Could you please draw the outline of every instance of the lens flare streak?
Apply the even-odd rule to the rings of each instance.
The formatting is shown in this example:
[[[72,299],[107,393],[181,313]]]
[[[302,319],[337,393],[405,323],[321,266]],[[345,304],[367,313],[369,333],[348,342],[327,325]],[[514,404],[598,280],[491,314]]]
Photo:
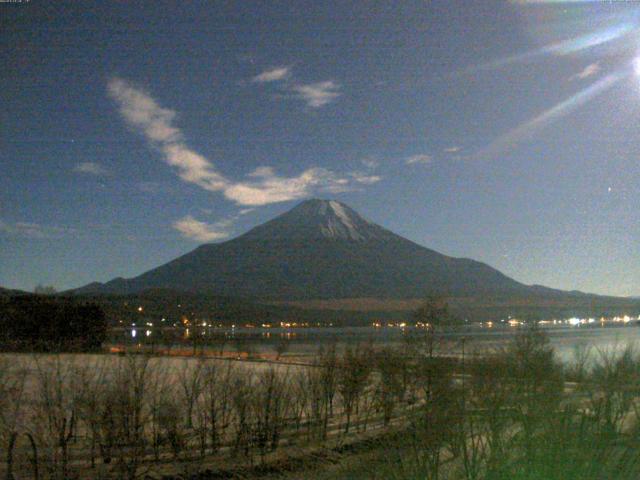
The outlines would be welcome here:
[[[592,99],[608,90],[624,78],[630,75],[627,69],[612,73],[594,83],[588,87],[537,116],[526,122],[516,127],[495,140],[489,145],[477,154],[481,157],[492,157],[511,149],[519,143],[528,138],[554,121],[572,112]]]
[[[499,59],[483,64],[470,67],[465,69],[464,73],[469,73],[479,70],[488,70],[502,67],[516,63],[523,62],[547,55],[558,55],[563,56],[589,49],[612,41],[620,38],[628,34],[634,30],[635,26],[630,23],[626,23],[570,39],[547,45],[537,49]]]

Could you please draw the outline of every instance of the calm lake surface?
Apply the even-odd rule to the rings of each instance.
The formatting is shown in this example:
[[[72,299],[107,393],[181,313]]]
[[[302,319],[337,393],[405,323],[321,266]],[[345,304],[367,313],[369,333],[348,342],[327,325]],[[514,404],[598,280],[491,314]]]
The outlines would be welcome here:
[[[223,350],[229,352],[248,350],[258,353],[274,352],[282,343],[286,344],[286,355],[313,356],[323,346],[335,343],[341,346],[363,342],[371,342],[378,345],[399,345],[405,342],[406,337],[421,330],[412,328],[335,327],[331,328],[272,328],[268,329],[252,328],[226,328],[204,329],[198,332],[191,331],[189,338],[180,338],[176,347],[184,349],[196,345],[197,349]],[[629,345],[640,347],[640,323],[622,324],[566,326],[550,326],[543,329],[548,335],[551,343],[560,359],[570,361],[578,347],[589,347],[593,356],[605,352],[621,351]],[[502,326],[493,328],[470,326],[440,333],[440,351],[445,354],[460,355],[464,344],[465,355],[482,354],[495,348],[503,347],[513,338],[521,327]],[[122,329],[113,336],[110,343],[122,345],[149,345],[158,340],[158,332],[152,331],[148,337],[144,328],[139,328],[135,337],[131,337],[131,329]]]
[[[621,351],[629,345],[640,348],[640,325],[632,324],[624,326],[589,326],[555,327],[543,328],[549,337],[550,342],[560,359],[567,362],[573,358],[575,350],[580,347],[589,347],[594,355],[616,351]],[[502,328],[471,328],[460,331],[443,332],[441,351],[456,355],[462,354],[463,342],[466,354],[481,353],[506,345],[516,334],[519,328],[513,327]],[[372,340],[374,343],[391,344],[404,342],[407,330],[389,328],[385,329],[364,328],[340,329],[327,329],[323,332],[303,332],[296,334],[300,337],[292,344],[292,350],[311,350],[331,338],[341,342],[352,342]]]

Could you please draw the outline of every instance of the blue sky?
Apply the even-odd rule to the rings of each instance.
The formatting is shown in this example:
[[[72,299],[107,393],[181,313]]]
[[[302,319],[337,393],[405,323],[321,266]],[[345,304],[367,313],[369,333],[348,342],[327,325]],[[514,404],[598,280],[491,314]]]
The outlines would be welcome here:
[[[38,282],[62,289],[141,273],[207,242],[229,239],[311,197],[340,199],[374,222],[444,254],[480,259],[522,282],[615,295],[640,295],[638,185],[640,180],[638,123],[640,108],[640,16],[634,3],[610,2],[155,2],[0,2],[0,219],[0,286],[32,290]]]

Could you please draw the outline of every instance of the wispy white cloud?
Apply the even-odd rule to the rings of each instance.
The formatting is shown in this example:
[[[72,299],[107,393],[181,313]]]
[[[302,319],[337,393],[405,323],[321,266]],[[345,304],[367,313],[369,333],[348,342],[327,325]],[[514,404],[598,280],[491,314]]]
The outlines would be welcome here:
[[[223,239],[229,237],[230,233],[229,228],[232,222],[225,220],[211,224],[197,220],[192,215],[188,215],[174,222],[173,227],[182,234],[183,237],[202,242],[209,242]]]
[[[432,163],[433,159],[431,155],[425,154],[417,154],[406,158],[405,163],[409,165],[418,164],[428,164]]]
[[[116,77],[110,80],[108,84],[109,94],[117,101],[121,114],[131,125],[140,129],[148,139],[162,143],[177,143],[182,141],[182,134],[172,123],[177,114],[173,111],[163,108],[145,92],[132,86],[124,80]]]
[[[221,193],[228,199],[240,205],[251,206],[263,205],[308,197],[316,192],[324,192],[335,193],[349,188],[349,180],[323,168],[311,168],[294,177],[284,177],[276,174],[271,167],[260,167],[249,174],[247,180],[238,182],[230,180],[220,173],[208,159],[193,150],[186,144],[183,133],[173,124],[177,112],[162,107],[147,93],[119,78],[113,78],[108,85],[108,92],[118,105],[120,113],[127,123],[145,136],[152,146],[158,149],[166,163],[176,168],[180,177],[185,181],[197,185],[206,190]],[[313,87],[307,93],[310,103],[319,106],[338,95]],[[325,82],[330,84],[329,89],[333,87],[333,82]]]
[[[587,66],[581,71],[576,74],[569,77],[568,81],[579,80],[583,80],[599,73],[601,70],[600,64],[597,62],[591,64]]]
[[[444,152],[449,153],[456,153],[460,151],[461,151],[462,147],[455,145],[453,146],[452,146],[444,148]]]
[[[230,183],[224,176],[216,171],[211,163],[203,156],[190,149],[185,143],[170,143],[162,146],[162,151],[166,163],[177,168],[180,176],[184,181],[195,184],[206,190],[213,191],[224,191]]]
[[[70,233],[73,233],[73,229],[61,227],[42,225],[37,223],[27,222],[20,222],[10,223],[0,220],[0,233],[12,236],[37,239],[58,238]]]
[[[265,71],[256,76],[252,78],[252,82],[257,83],[262,83],[279,81],[287,79],[290,75],[290,67],[277,67]]]
[[[193,240],[206,242],[225,239],[231,235],[235,224],[241,217],[255,211],[254,207],[239,209],[236,214],[212,223],[205,222],[198,220],[191,215],[188,215],[173,223],[173,228],[177,230],[185,237]],[[208,209],[200,209],[205,215],[210,215],[214,212]]]
[[[257,180],[251,181],[239,182],[229,186],[225,191],[225,196],[240,205],[256,206],[308,197],[314,191],[322,191],[332,193],[339,193],[349,189],[349,180],[338,176],[329,170],[322,168],[312,168],[305,171],[296,177],[283,177],[276,175],[270,167],[259,167],[248,175]]]
[[[330,103],[340,96],[340,85],[331,80],[306,84],[289,84],[284,87],[284,92],[292,92],[295,97],[302,100],[311,108],[320,108]],[[289,79],[292,75],[291,68],[287,66],[281,66],[266,70],[250,79],[252,83],[262,83],[279,82]],[[289,95],[283,94],[278,96],[286,99]]]
[[[196,184],[205,189],[212,191],[218,191],[223,190],[227,180],[212,168],[214,167],[204,157],[193,151],[185,144],[182,133],[173,123],[176,113],[171,110],[163,108],[150,96],[145,92],[132,86],[124,80],[119,78],[113,78],[108,85],[108,92],[118,105],[121,114],[127,123],[139,131],[156,147],[162,152],[165,162],[177,168],[180,176],[183,180]]]
[[[329,80],[305,85],[297,85],[292,88],[299,98],[305,101],[309,107],[315,108],[319,108],[326,105],[336,99],[340,94],[339,90],[340,86],[333,81]]]
[[[382,177],[378,175],[370,175],[365,173],[359,172],[353,172],[349,174],[353,179],[357,183],[365,185],[369,185],[377,183],[382,180]]]
[[[108,170],[100,164],[95,162],[82,162],[77,164],[73,167],[73,171],[77,173],[86,174],[97,176],[105,176],[109,174]]]
[[[370,157],[366,157],[360,160],[360,161],[362,165],[368,169],[372,169],[371,170],[375,169],[379,166],[379,162],[376,158]]]

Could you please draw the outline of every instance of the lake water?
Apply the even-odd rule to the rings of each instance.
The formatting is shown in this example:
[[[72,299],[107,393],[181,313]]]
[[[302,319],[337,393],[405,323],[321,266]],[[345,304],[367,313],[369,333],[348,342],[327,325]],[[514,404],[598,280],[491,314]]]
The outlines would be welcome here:
[[[336,327],[332,328],[298,328],[206,329],[196,332],[192,329],[189,338],[180,338],[176,347],[188,350],[194,341],[198,350],[203,348],[216,350],[222,348],[225,352],[244,351],[266,354],[277,351],[278,345],[286,344],[286,355],[301,356],[314,356],[321,346],[336,342],[339,346],[361,342],[371,342],[377,345],[399,345],[404,343],[406,336],[421,330],[383,327]],[[567,326],[556,326],[544,328],[560,360],[571,360],[578,346],[589,346],[594,356],[601,352],[620,351],[630,344],[640,346],[640,325],[634,322],[624,325],[620,324]],[[451,355],[461,355],[464,342],[465,354],[481,354],[486,351],[504,346],[517,334],[518,327],[501,327],[494,328],[469,327],[446,331],[440,335],[441,341],[441,352]],[[137,344],[148,345],[154,341],[155,332],[149,336],[143,335],[144,330],[138,329],[137,336],[132,338],[129,331],[123,329],[111,342],[115,344]]]

